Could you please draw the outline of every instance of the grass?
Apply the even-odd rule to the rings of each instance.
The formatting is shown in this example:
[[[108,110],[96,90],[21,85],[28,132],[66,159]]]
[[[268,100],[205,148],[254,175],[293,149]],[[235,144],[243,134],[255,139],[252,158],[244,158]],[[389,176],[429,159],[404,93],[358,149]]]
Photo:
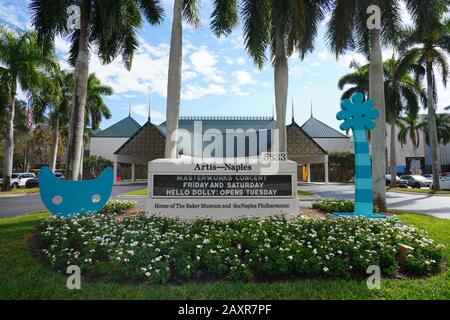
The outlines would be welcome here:
[[[26,241],[26,235],[34,230],[38,220],[50,216],[46,213],[35,213],[13,218],[0,219],[0,299],[228,299],[390,299],[450,299],[450,271],[431,278],[412,280],[399,280],[391,279],[383,280],[381,284],[382,289],[371,291],[367,289],[365,281],[357,281],[312,279],[267,283],[219,282],[197,284],[192,282],[181,285],[154,286],[146,285],[120,284],[109,282],[82,282],[82,291],[71,291],[66,288],[66,277],[47,268],[36,261],[32,256]],[[406,223],[411,224],[428,231],[430,237],[446,246],[445,253],[450,263],[450,220],[444,220],[417,214],[399,213],[399,218]]]
[[[297,195],[300,196],[306,197],[315,196],[315,194],[310,192],[299,190],[297,190]]]
[[[441,191],[437,191],[431,190],[427,188],[423,189],[405,188],[388,188],[387,191],[405,192],[412,193],[424,194],[435,195],[450,195],[450,191],[445,191],[447,190]]]
[[[126,196],[147,196],[148,194],[148,190],[147,188],[145,189],[137,190],[129,192],[124,194]]]
[[[0,192],[0,195],[7,195],[24,194],[39,193],[39,188],[37,187],[35,188],[20,188],[14,189],[10,191],[6,192]]]

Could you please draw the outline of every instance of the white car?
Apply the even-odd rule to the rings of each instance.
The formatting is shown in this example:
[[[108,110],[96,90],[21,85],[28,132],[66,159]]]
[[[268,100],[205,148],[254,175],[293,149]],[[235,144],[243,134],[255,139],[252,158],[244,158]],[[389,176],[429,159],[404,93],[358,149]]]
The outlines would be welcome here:
[[[443,177],[440,182],[441,190],[450,190],[450,176],[445,176],[447,177]],[[434,189],[433,187],[432,185],[432,189]]]
[[[24,188],[26,185],[26,183],[28,180],[36,178],[35,174],[31,173],[13,173],[11,177],[11,187],[14,188]]]

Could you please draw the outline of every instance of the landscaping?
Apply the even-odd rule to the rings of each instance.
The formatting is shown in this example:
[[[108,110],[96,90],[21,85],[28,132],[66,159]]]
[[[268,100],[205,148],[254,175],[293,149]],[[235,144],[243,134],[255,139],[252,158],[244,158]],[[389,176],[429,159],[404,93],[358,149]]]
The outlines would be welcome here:
[[[392,276],[400,272],[409,276],[426,276],[439,272],[443,257],[440,247],[416,229],[404,226],[394,221],[373,221],[366,219],[309,219],[297,218],[289,221],[284,215],[264,219],[254,218],[243,218],[225,222],[209,219],[200,219],[192,223],[156,216],[143,216],[127,218],[119,222],[115,213],[68,218],[50,218],[39,223],[38,231],[46,261],[55,270],[64,271],[67,266],[74,264],[90,275],[108,279],[141,281],[156,284],[189,280],[223,279],[228,280],[276,279],[302,276],[317,277],[348,278],[364,275],[370,265],[379,265],[384,274]],[[402,267],[396,259],[402,244],[414,249]]]
[[[2,192],[1,191],[0,195],[20,195],[31,194],[35,194],[39,193],[39,188],[17,188],[15,189],[10,190],[12,191]]]
[[[38,213],[0,220],[0,294],[0,298],[59,299],[78,298],[83,299],[251,299],[447,299],[450,294],[450,273],[448,272],[426,278],[414,279],[398,279],[389,277],[383,280],[381,290],[367,290],[366,279],[337,279],[330,273],[339,270],[319,271],[321,275],[315,279],[279,280],[257,282],[244,280],[226,281],[221,280],[199,283],[184,281],[176,284],[156,285],[113,280],[114,276],[107,276],[98,281],[83,280],[81,291],[71,291],[66,288],[66,276],[43,265],[34,258],[27,243],[28,235],[36,230],[36,225],[49,226],[66,222],[53,218],[45,222],[49,215],[45,213]],[[414,214],[399,213],[399,220],[427,231],[430,238],[445,245],[443,249],[431,250],[435,253],[442,252],[444,261],[448,264],[450,257],[450,237],[448,233],[450,221]],[[129,231],[119,228],[127,241],[121,245],[129,244],[132,237],[137,241],[158,228],[168,228],[171,224],[161,224],[164,220],[138,218],[124,222],[133,229]],[[201,263],[214,265],[214,254],[203,254],[220,240],[214,239],[209,243],[203,245],[204,236],[220,228],[208,221],[203,221],[196,224],[199,236],[196,240],[202,248],[198,249]],[[284,265],[289,268],[290,254],[273,248],[271,253],[280,256],[279,260],[274,259],[274,255],[269,255],[270,267],[262,267],[269,271],[274,267]],[[130,268],[121,268],[122,272],[136,271],[141,282],[162,281],[163,277],[146,277],[144,271],[136,269],[138,259],[134,258],[128,261]],[[83,254],[77,258],[84,267],[90,268],[91,275],[103,273],[101,269],[95,270],[94,265],[84,261],[92,248],[92,241],[89,246],[82,244],[81,239],[72,239],[83,245]],[[411,234],[406,243],[413,243],[422,232],[406,226],[403,232],[400,227],[393,227],[400,235]],[[106,224],[107,232],[111,232],[116,224],[110,215],[99,215],[94,221]],[[322,230],[317,228],[317,221],[296,221],[293,225],[316,228],[317,238],[323,239]],[[135,233],[131,232],[136,225],[154,222],[150,230]],[[149,240],[161,245],[160,250],[170,248],[162,238]],[[163,265],[169,261],[167,257],[156,262],[156,255],[153,262],[161,265],[159,270],[166,274]],[[230,231],[249,224],[251,220],[235,224],[229,231],[230,236],[235,233]],[[239,259],[246,259],[244,246],[249,245],[239,239],[241,246]],[[83,226],[88,227],[88,218],[78,218],[70,221],[70,226],[75,221],[80,222],[84,219]],[[286,222],[279,218],[275,218],[271,223],[285,226]],[[399,243],[387,233],[385,243]],[[244,268],[238,268],[233,274],[245,276]],[[88,242],[93,239],[87,228],[84,233]],[[221,249],[239,250],[236,244]],[[276,236],[276,230],[264,229],[271,232],[271,239]],[[363,221],[357,221],[358,225],[366,229]],[[194,226],[188,231],[180,231],[188,234],[194,230]],[[436,248],[435,244],[427,244],[428,248]],[[359,268],[363,267],[365,261],[361,259]],[[324,256],[325,251],[319,250],[320,256]],[[251,233],[242,229],[242,235]],[[140,253],[149,252],[149,246]],[[332,227],[331,221],[323,226]],[[308,247],[300,250],[306,254]],[[197,267],[195,260],[190,267]],[[64,229],[60,231],[65,233],[71,231]],[[101,242],[94,244],[102,248]],[[202,261],[208,255],[211,259]],[[310,238],[310,234],[300,236]],[[110,249],[119,248],[118,244]],[[98,234],[101,228],[95,228]],[[420,267],[414,270],[425,270]],[[172,221],[175,226],[180,224]],[[124,255],[130,255],[124,250]],[[65,243],[57,241],[59,245]],[[336,259],[332,258],[330,264]],[[348,225],[345,230],[350,230]],[[283,241],[283,236],[278,241]],[[184,277],[189,277],[186,272]],[[128,250],[138,250],[134,248]]]
[[[428,195],[450,195],[450,191],[446,190],[437,191],[427,188],[416,189],[416,188],[389,188],[386,190],[391,191],[407,193],[430,194]]]
[[[141,190],[137,190],[129,192],[124,194],[126,196],[148,196],[148,189],[139,189]]]
[[[299,190],[297,190],[297,195],[301,197],[311,197],[316,195],[310,192]]]

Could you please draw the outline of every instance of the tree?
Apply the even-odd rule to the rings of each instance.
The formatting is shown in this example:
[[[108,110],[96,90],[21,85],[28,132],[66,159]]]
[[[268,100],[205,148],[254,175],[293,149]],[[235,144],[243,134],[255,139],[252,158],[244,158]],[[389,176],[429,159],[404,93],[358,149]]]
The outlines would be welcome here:
[[[88,82],[86,110],[86,117],[84,133],[83,138],[83,151],[81,154],[79,177],[81,181],[83,173],[84,153],[84,147],[88,142],[94,131],[97,131],[103,118],[110,119],[111,117],[111,112],[103,100],[103,96],[111,96],[113,93],[113,89],[110,87],[102,84],[100,80],[96,77],[95,73],[91,73],[89,77]]]
[[[80,17],[76,17],[79,23],[79,29],[71,31],[68,25],[72,16],[68,15],[69,1],[61,0],[32,0],[29,7],[32,15],[32,23],[39,36],[39,41],[45,50],[53,48],[56,35],[69,36],[71,41],[70,56],[69,60],[74,69],[75,83],[70,123],[67,168],[67,177],[74,180],[78,180],[83,142],[83,135],[85,120],[85,111],[89,73],[89,58],[93,44],[97,49],[97,53],[103,63],[109,63],[121,54],[126,68],[131,69],[134,53],[138,45],[138,40],[136,30],[143,25],[142,13],[146,17],[149,23],[153,25],[161,23],[163,12],[159,0],[136,0],[120,1],[98,0],[86,0],[80,1]]]
[[[423,128],[423,123],[420,122],[417,114],[407,114],[405,117],[401,117],[397,120],[397,124],[399,127],[399,132],[397,137],[402,147],[408,143],[408,137],[413,145],[415,150],[419,149],[420,143],[420,133]]]
[[[6,100],[7,112],[7,131],[4,137],[4,146],[3,183],[2,190],[11,190],[10,181],[12,174],[13,166],[14,144],[14,126],[16,102],[16,97],[19,87],[23,91],[28,94],[50,85],[46,78],[45,69],[51,66],[54,62],[54,56],[52,51],[47,55],[43,55],[38,45],[37,36],[34,32],[18,32],[17,34],[7,29],[5,25],[0,25],[0,83],[3,88],[3,95]]]
[[[425,74],[427,86],[427,102],[430,142],[432,157],[433,183],[435,190],[440,190],[440,166],[438,136],[436,124],[436,117],[437,95],[435,71],[439,71],[443,83],[446,87],[449,73],[449,67],[446,54],[450,53],[450,19],[444,19],[442,18],[446,8],[431,0],[424,9],[428,13],[426,17],[419,18],[415,28],[408,28],[403,31],[403,40],[400,47],[403,52],[403,59],[405,64],[409,64],[413,62],[421,66],[417,71],[417,77],[422,78]]]
[[[84,164],[85,168],[87,168],[91,177],[95,178],[100,174],[101,174],[104,169],[112,166],[112,162],[109,160],[99,156],[92,156],[85,159],[84,160]]]
[[[447,114],[437,114],[436,117],[436,126],[438,142],[440,144],[446,145],[450,143],[450,116]],[[425,141],[429,146],[431,145],[430,140],[431,142],[430,133],[429,122],[426,116],[422,124],[422,128],[424,132],[425,136]]]
[[[369,92],[369,65],[362,66],[358,63],[356,61],[352,61],[349,68],[354,69],[354,72],[345,75],[339,79],[338,84],[338,90],[344,90],[346,86],[351,86],[349,89],[345,90],[342,96],[341,100],[350,99],[354,93],[359,92],[364,93],[367,100]]]
[[[396,130],[398,117],[404,113],[411,115],[417,115],[420,108],[420,101],[426,101],[426,96],[419,81],[411,76],[408,71],[400,61],[393,58],[385,62],[384,66],[385,82],[385,91],[387,115],[387,119],[390,125],[391,134],[390,135],[390,163],[391,187],[397,187],[397,153],[396,146],[397,137]]]
[[[396,188],[396,170],[397,166],[396,159],[396,120],[402,113],[406,113],[410,115],[417,115],[420,107],[420,101],[426,101],[426,96],[419,81],[411,76],[410,71],[418,66],[412,65],[406,65],[400,60],[396,60],[394,57],[384,62],[383,66],[384,82],[384,87],[386,103],[387,118],[390,125],[391,134],[390,147],[390,168],[392,186]],[[342,90],[348,85],[352,86],[343,93],[343,99],[347,99],[352,96],[355,92],[362,92],[369,95],[369,65],[361,66],[352,62],[352,67],[357,68],[354,72],[346,75],[341,78],[338,83],[338,87]]]
[[[385,178],[386,168],[386,114],[384,85],[383,60],[381,46],[381,40],[394,44],[398,38],[398,34],[400,22],[400,9],[398,0],[334,0],[331,9],[331,18],[328,24],[327,38],[330,47],[337,57],[349,51],[356,50],[363,53],[368,57],[370,62],[369,71],[369,98],[375,102],[375,106],[380,113],[380,117],[376,121],[376,127],[371,133],[371,139],[373,163],[372,169],[373,173],[373,192],[374,204],[382,211],[387,211],[386,200]],[[375,27],[369,28],[368,23],[369,13],[374,5],[381,9],[381,30]]]
[[[258,68],[262,69],[267,61],[267,50],[270,49],[274,73],[275,98],[277,117],[277,127],[279,134],[279,144],[280,152],[287,152],[286,131],[286,114],[289,78],[288,58],[296,52],[303,60],[307,53],[314,51],[314,43],[320,23],[325,18],[325,11],[330,0],[242,0],[240,13],[244,24],[244,39],[246,50]],[[216,0],[212,17],[211,28],[217,37],[228,36],[237,24],[238,20],[238,0],[220,1]]]
[[[200,23],[200,19],[198,15],[198,0],[175,0],[174,5],[171,40],[168,75],[167,102],[167,109],[166,114],[167,126],[165,152],[165,158],[177,158],[177,148],[179,117],[181,93],[182,71],[182,57],[183,35],[183,19],[194,27],[198,27]]]
[[[69,124],[70,111],[72,106],[74,81],[73,73],[65,71],[61,71],[59,65],[58,65],[50,71],[49,77],[53,85],[49,90],[45,90],[32,96],[33,118],[37,121],[42,120],[47,111],[49,124],[52,129],[52,135],[50,163],[49,165],[52,172],[55,172],[58,158],[58,153],[61,128]]]

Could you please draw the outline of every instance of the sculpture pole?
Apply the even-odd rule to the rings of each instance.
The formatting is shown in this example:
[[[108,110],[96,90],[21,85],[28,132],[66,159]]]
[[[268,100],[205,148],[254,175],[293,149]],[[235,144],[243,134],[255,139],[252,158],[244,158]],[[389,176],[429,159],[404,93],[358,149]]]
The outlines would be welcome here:
[[[344,131],[352,130],[354,139],[355,161],[355,209],[353,213],[332,213],[336,216],[343,217],[363,217],[375,219],[385,219],[387,217],[374,213],[373,203],[372,182],[372,166],[368,140],[367,139],[367,133],[376,127],[374,120],[380,116],[379,111],[374,108],[374,102],[371,100],[364,101],[365,99],[364,94],[357,92],[351,98],[341,102],[341,110],[337,115],[337,120],[344,120],[340,127]],[[374,152],[385,152],[382,150],[371,150]]]

